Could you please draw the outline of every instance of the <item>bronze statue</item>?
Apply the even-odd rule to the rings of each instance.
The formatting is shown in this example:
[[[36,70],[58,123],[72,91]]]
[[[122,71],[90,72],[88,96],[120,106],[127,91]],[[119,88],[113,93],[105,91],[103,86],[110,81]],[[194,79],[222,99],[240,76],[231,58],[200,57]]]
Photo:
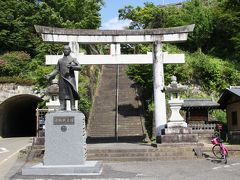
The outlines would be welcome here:
[[[56,75],[59,74],[59,96],[60,106],[60,110],[66,110],[66,100],[70,100],[71,108],[71,110],[76,110],[75,105],[75,100],[79,100],[80,99],[76,86],[76,82],[74,72],[76,70],[80,71],[80,65],[77,60],[76,58],[71,57],[70,52],[71,54],[71,50],[68,45],[64,45],[64,55],[63,57],[59,59],[54,71],[53,71],[48,75],[46,77],[49,81],[55,78]]]

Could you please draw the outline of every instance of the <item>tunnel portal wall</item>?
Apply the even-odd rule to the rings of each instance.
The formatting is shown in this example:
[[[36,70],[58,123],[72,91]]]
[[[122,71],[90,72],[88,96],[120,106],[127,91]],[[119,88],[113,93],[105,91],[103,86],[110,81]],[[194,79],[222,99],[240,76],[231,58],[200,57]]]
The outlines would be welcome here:
[[[17,95],[9,98],[0,104],[0,134],[3,138],[10,137],[18,137],[31,136],[35,136],[36,132],[36,110],[38,103],[42,101],[42,99],[34,95],[24,94],[20,94],[22,95]]]

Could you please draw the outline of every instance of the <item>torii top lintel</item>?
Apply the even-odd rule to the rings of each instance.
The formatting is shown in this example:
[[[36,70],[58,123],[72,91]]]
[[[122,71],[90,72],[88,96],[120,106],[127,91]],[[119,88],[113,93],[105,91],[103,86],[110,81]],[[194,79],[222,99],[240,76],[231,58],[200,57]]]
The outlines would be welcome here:
[[[183,41],[187,40],[188,33],[192,32],[194,28],[194,24],[190,25],[176,27],[166,28],[151,29],[135,30],[106,30],[84,29],[71,29],[61,28],[42,26],[35,25],[35,28],[38,33],[42,35],[42,40],[50,42],[78,42],[84,44],[88,44],[111,43],[150,43],[159,41],[162,42],[174,42]]]

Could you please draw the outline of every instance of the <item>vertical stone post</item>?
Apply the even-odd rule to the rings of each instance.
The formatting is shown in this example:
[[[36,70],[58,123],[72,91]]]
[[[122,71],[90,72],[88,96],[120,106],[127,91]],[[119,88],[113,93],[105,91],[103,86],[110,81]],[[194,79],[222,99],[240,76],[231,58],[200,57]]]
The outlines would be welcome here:
[[[119,125],[118,120],[119,120],[118,113],[119,96],[119,64],[117,64],[117,68],[116,81],[116,100],[115,107],[116,105],[115,110],[116,108],[115,117],[115,136],[117,143],[118,141],[118,123]],[[110,52],[112,56],[120,55],[121,53],[121,47],[119,43],[115,44],[111,44],[111,47]]]
[[[166,102],[164,88],[164,77],[163,60],[162,43],[160,42],[155,42],[153,45],[153,66],[154,86],[154,114],[156,130],[156,137],[159,137],[161,134],[162,129],[164,129],[166,125],[167,121],[166,114]]]
[[[72,57],[79,59],[78,58],[79,50],[79,46],[78,42],[69,42],[69,47],[71,48],[72,54],[71,52]],[[78,83],[79,77],[78,79],[79,73],[78,71],[73,72],[75,73],[76,85],[77,90],[78,88]],[[71,109],[70,108],[70,104],[69,103],[71,102],[67,102],[67,110]],[[78,109],[78,101],[75,101],[75,108]]]
[[[112,56],[119,55],[121,54],[121,48],[119,43],[115,44],[111,44],[110,51],[110,52]]]

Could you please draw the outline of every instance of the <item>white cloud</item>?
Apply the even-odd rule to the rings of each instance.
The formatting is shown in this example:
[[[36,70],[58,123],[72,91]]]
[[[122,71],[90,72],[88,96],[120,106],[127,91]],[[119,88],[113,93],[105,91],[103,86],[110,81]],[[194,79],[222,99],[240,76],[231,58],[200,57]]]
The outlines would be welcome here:
[[[107,30],[113,29],[111,30],[116,29],[124,29],[124,27],[128,27],[131,21],[129,20],[119,20],[118,17],[115,17],[102,24],[102,27],[99,29],[109,29]]]

